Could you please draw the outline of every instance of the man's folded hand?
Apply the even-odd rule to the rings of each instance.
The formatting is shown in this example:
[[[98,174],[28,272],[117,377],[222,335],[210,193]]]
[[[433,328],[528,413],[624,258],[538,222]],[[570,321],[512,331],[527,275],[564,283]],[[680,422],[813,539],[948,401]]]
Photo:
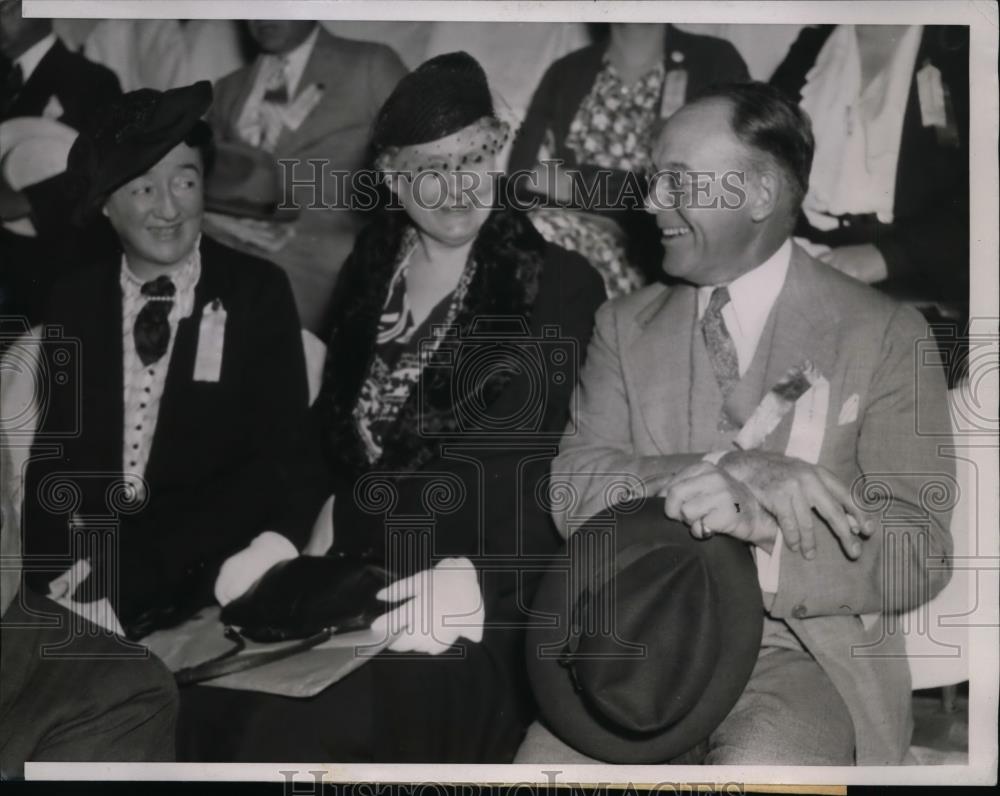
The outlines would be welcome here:
[[[773,548],[778,528],[774,521],[762,507],[750,488],[710,462],[701,461],[681,471],[664,490],[664,513],[672,519],[684,522],[690,526],[692,534],[697,538],[706,538],[716,533],[729,535],[760,547],[769,553]]]
[[[861,541],[871,536],[874,527],[853,500],[849,491],[832,472],[823,467],[777,453],[754,450],[750,451],[731,451],[720,459],[719,466],[734,478],[748,486],[761,505],[776,519],[788,547],[810,560],[816,555],[817,516],[834,533],[848,558],[857,559],[861,554]]]

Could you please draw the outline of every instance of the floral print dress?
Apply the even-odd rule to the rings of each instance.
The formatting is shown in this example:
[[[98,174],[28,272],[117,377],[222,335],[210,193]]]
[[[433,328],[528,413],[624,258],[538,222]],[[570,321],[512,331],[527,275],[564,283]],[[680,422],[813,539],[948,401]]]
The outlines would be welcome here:
[[[453,324],[476,269],[475,260],[469,261],[454,291],[439,302],[421,324],[416,324],[411,312],[406,291],[406,279],[410,258],[416,245],[416,232],[411,228],[405,235],[379,323],[374,354],[368,373],[362,385],[354,411],[354,419],[360,436],[364,443],[369,463],[374,464],[382,457],[383,439],[418,384],[425,365],[438,346],[445,331]]]
[[[626,171],[644,175],[651,172],[651,129],[658,116],[666,69],[661,61],[632,85],[626,85],[606,55],[603,69],[598,75],[590,92],[582,102],[570,126],[565,144],[574,152],[579,164]],[[541,208],[532,212],[533,223],[547,240],[585,255],[603,277],[609,298],[630,293],[644,284],[643,275],[627,260],[625,234],[617,225],[602,223],[586,213],[558,208]]]

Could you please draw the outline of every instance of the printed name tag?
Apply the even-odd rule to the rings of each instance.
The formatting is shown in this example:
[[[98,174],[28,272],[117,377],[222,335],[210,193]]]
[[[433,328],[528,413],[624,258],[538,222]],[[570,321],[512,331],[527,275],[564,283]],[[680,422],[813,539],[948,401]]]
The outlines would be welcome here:
[[[204,307],[200,324],[197,351],[194,372],[194,381],[218,382],[220,378],[224,343],[225,328],[227,313],[220,301],[217,299]]]
[[[816,465],[819,461],[825,434],[828,410],[830,385],[828,379],[818,374],[811,387],[796,403],[790,435],[785,452],[786,456],[800,459]]]
[[[687,91],[688,72],[683,69],[673,69],[665,73],[663,90],[661,100],[660,117],[666,119],[684,105]]]
[[[923,127],[945,127],[947,123],[946,114],[945,94],[940,71],[929,62],[917,72],[918,96]]]

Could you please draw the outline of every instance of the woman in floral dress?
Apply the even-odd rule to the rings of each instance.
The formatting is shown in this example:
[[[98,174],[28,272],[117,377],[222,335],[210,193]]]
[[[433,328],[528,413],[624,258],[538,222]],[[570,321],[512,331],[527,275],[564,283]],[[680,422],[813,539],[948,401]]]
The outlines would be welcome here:
[[[530,214],[534,225],[549,241],[584,254],[603,277],[609,298],[629,293],[658,275],[654,272],[661,259],[658,234],[651,217],[641,212],[650,172],[650,144],[658,122],[668,117],[699,90],[712,84],[750,80],[744,61],[732,46],[723,40],[686,33],[668,24],[615,24],[600,41],[569,54],[551,65],[536,91],[510,157],[510,172],[521,190],[540,194],[543,200]]]

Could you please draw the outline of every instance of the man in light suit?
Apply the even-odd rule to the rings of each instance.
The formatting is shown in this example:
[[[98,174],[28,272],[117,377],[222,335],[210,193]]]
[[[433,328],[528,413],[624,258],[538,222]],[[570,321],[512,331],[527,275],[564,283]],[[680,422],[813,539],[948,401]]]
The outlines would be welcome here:
[[[661,229],[666,251],[663,266],[674,285],[654,285],[601,307],[569,426],[553,468],[553,481],[574,488],[579,503],[555,518],[563,533],[606,506],[623,480],[648,494],[662,494],[666,516],[686,522],[697,538],[721,532],[747,541],[756,558],[766,610],[762,646],[752,678],[735,708],[707,740],[706,764],[895,765],[903,761],[912,730],[910,679],[901,636],[887,629],[886,616],[914,608],[941,590],[950,577],[949,500],[926,505],[930,489],[954,493],[953,467],[936,449],[949,425],[943,368],[921,364],[918,353],[929,332],[918,313],[810,258],[789,240],[808,181],[813,145],[808,118],[774,89],[760,83],[712,89],[668,120],[653,152],[658,171],[648,203]]]
[[[219,80],[215,88],[216,100],[208,120],[220,141],[240,141],[266,149],[278,159],[294,161],[284,165],[286,197],[303,211],[293,224],[250,220],[237,224],[209,215],[205,231],[229,245],[279,264],[289,275],[303,327],[322,334],[325,312],[339,268],[351,250],[363,215],[350,209],[352,199],[365,200],[346,177],[364,166],[370,129],[377,111],[407,69],[388,46],[336,37],[311,20],[250,21],[249,29],[262,51],[253,63]]]

